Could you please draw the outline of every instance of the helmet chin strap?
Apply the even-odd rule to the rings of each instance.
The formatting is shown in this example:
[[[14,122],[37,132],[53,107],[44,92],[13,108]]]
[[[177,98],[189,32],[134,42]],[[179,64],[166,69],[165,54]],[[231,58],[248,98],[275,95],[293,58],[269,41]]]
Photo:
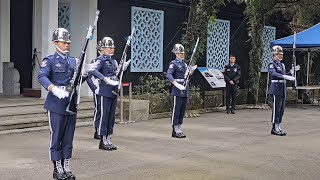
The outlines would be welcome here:
[[[278,62],[279,61],[283,60],[283,58],[281,58],[277,57]]]
[[[104,50],[103,49],[104,54],[109,56],[113,56],[115,54],[110,54]]]
[[[275,60],[280,61],[284,59],[282,57],[281,60],[278,56],[277,57],[275,53],[274,55],[273,55]]]
[[[59,51],[65,55],[68,55],[69,51],[67,50],[64,51],[60,49],[57,45],[55,45],[56,49],[60,50]]]
[[[175,57],[178,59],[182,61],[185,59],[183,58]]]

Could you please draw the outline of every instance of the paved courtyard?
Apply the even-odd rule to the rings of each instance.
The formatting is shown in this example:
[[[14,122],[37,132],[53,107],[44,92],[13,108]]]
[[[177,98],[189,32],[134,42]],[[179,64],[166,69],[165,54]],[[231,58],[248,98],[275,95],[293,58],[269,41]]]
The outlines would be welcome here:
[[[79,180],[108,180],[150,180],[158,179],[163,180],[180,180],[243,179],[320,179],[320,107],[291,107],[286,110],[283,127],[289,135],[285,137],[278,137],[270,135],[270,122],[271,110],[238,110],[236,115],[228,115],[222,112],[203,114],[199,117],[185,119],[184,131],[187,135],[187,139],[175,139],[170,137],[170,119],[158,119],[122,125],[116,125],[113,141],[118,147],[117,151],[109,152],[98,150],[98,141],[93,139],[93,127],[76,128],[73,157],[70,167]],[[0,180],[18,179],[35,180],[52,179],[52,164],[49,160],[49,132],[45,131],[16,134],[0,135]]]

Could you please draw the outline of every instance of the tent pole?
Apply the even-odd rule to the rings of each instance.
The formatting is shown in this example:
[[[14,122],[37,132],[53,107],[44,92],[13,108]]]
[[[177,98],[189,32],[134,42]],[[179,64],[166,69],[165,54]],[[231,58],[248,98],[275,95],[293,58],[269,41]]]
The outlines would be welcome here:
[[[309,84],[309,78],[310,68],[309,70],[310,66],[310,51],[308,51],[308,58],[307,71],[307,87]]]

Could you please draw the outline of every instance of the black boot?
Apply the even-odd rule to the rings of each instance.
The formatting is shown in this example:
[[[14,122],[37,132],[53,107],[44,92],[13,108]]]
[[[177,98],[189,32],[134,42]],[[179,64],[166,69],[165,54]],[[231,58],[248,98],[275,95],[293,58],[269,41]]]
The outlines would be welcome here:
[[[97,128],[95,128],[94,139],[100,140],[100,137],[97,132]]]
[[[175,137],[176,135],[175,128],[174,130],[174,125],[172,125],[172,137]]]
[[[75,180],[76,178],[76,176],[71,172],[69,168],[69,159],[65,159],[61,160],[64,170],[64,171],[66,175],[68,180]],[[65,161],[68,161],[68,162],[66,162],[66,164],[63,162]],[[65,167],[66,166],[68,167]]]
[[[182,133],[177,133],[172,137],[177,138],[186,138],[186,135],[181,132]]]
[[[235,114],[235,110],[233,109],[231,109],[231,114]]]
[[[230,114],[230,110],[231,109],[227,108],[227,112],[225,113]]]
[[[53,178],[57,180],[66,180],[68,178],[66,174],[63,172],[64,173],[59,173],[56,166],[55,161],[53,161],[54,167],[53,174]]]
[[[59,172],[55,169],[54,168],[53,174],[53,178],[57,180],[66,180],[68,178],[66,174],[64,173],[59,174],[61,173],[57,173]]]
[[[68,180],[76,180],[76,176],[70,171],[68,172],[67,170],[65,173],[67,177]]]
[[[110,144],[110,145],[112,149],[113,150],[117,150],[117,146],[116,146],[112,144]]]
[[[274,129],[272,129],[271,132],[272,135],[281,136],[285,136],[285,132],[284,135],[281,131]]]
[[[186,138],[186,135],[182,132],[180,133],[182,138]]]
[[[281,128],[280,131],[282,135],[282,136],[286,136],[287,135]]]
[[[109,144],[105,144],[103,143],[103,139],[101,139],[99,145],[99,149],[110,151],[114,150],[113,149],[113,147]]]

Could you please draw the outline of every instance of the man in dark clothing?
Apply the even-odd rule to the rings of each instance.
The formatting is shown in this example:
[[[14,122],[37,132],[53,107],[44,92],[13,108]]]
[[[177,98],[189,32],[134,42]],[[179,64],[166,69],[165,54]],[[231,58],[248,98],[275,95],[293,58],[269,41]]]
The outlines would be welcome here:
[[[231,55],[229,64],[224,67],[224,76],[226,84],[226,106],[227,114],[231,114],[229,113],[235,114],[235,107],[236,103],[235,100],[240,77],[241,77],[241,71],[240,66],[235,63],[236,59],[234,55]]]

